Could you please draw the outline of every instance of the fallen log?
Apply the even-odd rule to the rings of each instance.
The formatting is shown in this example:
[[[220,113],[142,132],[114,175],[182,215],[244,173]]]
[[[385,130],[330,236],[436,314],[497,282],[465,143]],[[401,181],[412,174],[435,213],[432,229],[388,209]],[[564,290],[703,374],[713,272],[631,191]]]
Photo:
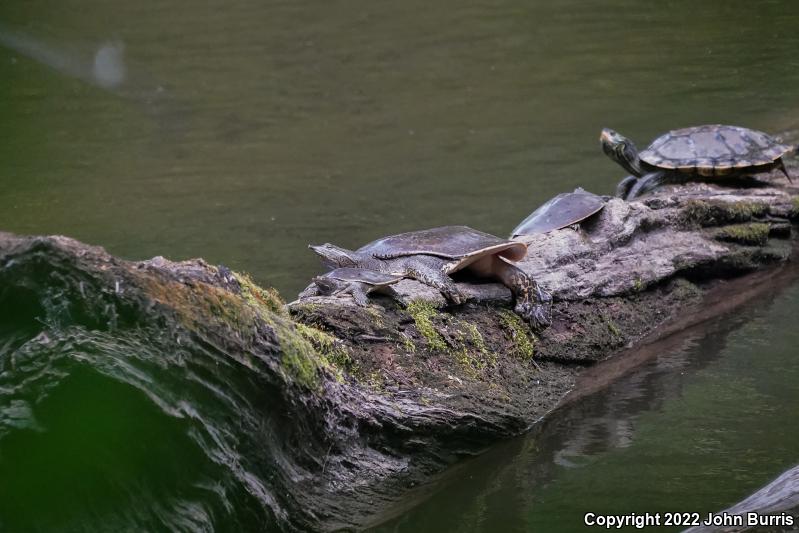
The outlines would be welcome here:
[[[247,513],[286,530],[328,530],[366,527],[404,493],[463,456],[478,453],[497,439],[523,432],[553,409],[570,390],[585,367],[623,350],[645,336],[656,336],[678,317],[686,324],[699,317],[704,295],[727,279],[785,263],[793,254],[793,224],[799,217],[798,191],[776,176],[735,188],[704,184],[669,187],[633,203],[614,200],[578,231],[569,228],[526,239],[531,253],[519,266],[545,286],[554,296],[552,327],[535,334],[510,310],[510,292],[502,285],[459,281],[471,300],[457,307],[449,307],[436,291],[407,279],[397,284],[398,301],[378,296],[365,309],[344,298],[313,297],[285,306],[273,291],[262,289],[245,276],[200,260],[172,262],[160,257],[140,262],[125,261],[66,237],[24,237],[0,233],[0,319],[14,332],[0,357],[7,370],[0,385],[34,372],[34,367],[4,361],[33,361],[43,351],[80,342],[90,344],[123,338],[166,354],[162,360],[137,361],[136,373],[120,364],[107,368],[154,398],[152,387],[158,385],[172,414],[192,420],[195,433],[217,451],[213,459],[230,467],[231,481],[246,487],[254,502]],[[198,413],[188,411],[189,383],[218,396],[222,412]],[[139,377],[146,365],[159,365],[171,377],[161,384]],[[231,526],[238,511],[220,505],[219,519]]]
[[[799,466],[795,466],[783,473],[771,482],[740,502],[726,509],[715,514],[718,525],[705,525],[689,528],[683,533],[727,533],[796,531],[799,527]],[[704,522],[710,521],[703,517]]]

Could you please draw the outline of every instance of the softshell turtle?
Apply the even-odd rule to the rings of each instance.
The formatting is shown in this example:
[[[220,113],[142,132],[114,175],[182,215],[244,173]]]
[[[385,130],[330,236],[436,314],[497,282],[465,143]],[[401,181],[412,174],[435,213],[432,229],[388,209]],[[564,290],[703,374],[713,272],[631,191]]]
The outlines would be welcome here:
[[[391,286],[401,280],[403,276],[388,274],[369,269],[344,267],[346,268],[337,268],[323,275],[313,278],[312,284],[299,295],[300,299],[310,296],[322,295],[331,296],[350,294],[357,304],[363,306],[368,305],[368,294],[374,292],[393,294]]]
[[[515,311],[535,327],[541,328],[549,325],[551,297],[536,281],[510,262],[522,259],[526,254],[527,248],[525,244],[507,240],[463,226],[446,226],[385,237],[374,241],[354,251],[348,250],[329,243],[310,246],[329,268],[351,267],[368,269],[387,274],[411,278],[436,288],[452,303],[459,304],[467,299],[449,276],[457,271],[466,270],[479,277],[498,279],[511,290],[515,298]]]
[[[683,182],[691,179],[724,176],[739,176],[765,172],[778,168],[790,179],[781,157],[795,150],[794,146],[783,144],[765,133],[741,127],[725,125],[704,125],[672,131],[655,139],[648,148],[638,153],[633,142],[608,128],[602,130],[600,141],[604,152],[611,158],[632,174],[621,181],[617,187],[616,195],[623,198],[632,199],[662,184]]]
[[[577,187],[572,193],[562,193],[554,197],[539,207],[519,224],[511,233],[511,238],[526,235],[540,234],[574,225],[579,223],[599,212],[605,205],[606,199]]]

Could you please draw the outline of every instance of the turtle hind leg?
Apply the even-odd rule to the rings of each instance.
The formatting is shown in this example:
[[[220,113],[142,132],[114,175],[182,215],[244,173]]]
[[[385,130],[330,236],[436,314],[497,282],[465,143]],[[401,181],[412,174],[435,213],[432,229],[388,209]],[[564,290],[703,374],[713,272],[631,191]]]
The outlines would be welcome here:
[[[615,193],[615,197],[619,198],[626,199],[629,193],[631,188],[638,182],[639,178],[635,176],[631,175],[626,177],[619,182],[616,187]]]
[[[369,304],[368,293],[368,289],[366,285],[362,283],[352,282],[348,286],[342,293],[346,293],[351,295],[354,300],[356,304],[362,307],[367,307]]]
[[[468,298],[461,291],[454,282],[443,270],[445,261],[439,258],[431,256],[414,256],[405,259],[398,265],[400,270],[408,277],[435,288],[440,291],[447,301],[453,304],[458,305],[464,302]]]
[[[626,200],[630,201],[656,188],[669,182],[669,175],[662,171],[657,171],[648,174],[639,179],[632,187],[627,195]]]
[[[789,182],[793,183],[792,177],[791,177],[786,168],[784,162],[782,158],[781,158],[776,161],[776,166],[786,177],[789,181]]]
[[[513,293],[515,300],[515,306],[514,311],[531,324],[534,329],[543,330],[551,324],[551,308],[552,296],[545,290],[530,276],[514,265],[499,257],[495,256],[493,271],[494,275],[502,281]]]

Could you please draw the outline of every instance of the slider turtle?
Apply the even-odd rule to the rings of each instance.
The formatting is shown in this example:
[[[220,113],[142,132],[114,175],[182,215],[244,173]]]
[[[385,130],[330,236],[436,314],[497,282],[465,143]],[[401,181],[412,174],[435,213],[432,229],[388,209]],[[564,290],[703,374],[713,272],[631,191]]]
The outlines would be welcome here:
[[[554,197],[539,207],[519,224],[511,233],[511,239],[520,236],[545,233],[577,224],[597,213],[605,206],[606,199],[577,187],[572,193],[562,193]]]
[[[328,296],[351,295],[357,304],[363,306],[369,305],[367,295],[374,292],[394,295],[391,286],[401,280],[403,276],[388,274],[369,269],[345,267],[335,269],[323,275],[313,278],[312,284],[299,295],[300,299],[311,296],[322,295]]]
[[[510,262],[522,259],[526,254],[527,248],[525,244],[507,240],[463,226],[446,226],[383,237],[352,251],[332,244],[310,245],[311,249],[322,257],[323,263],[330,268],[361,268],[395,276],[411,278],[438,289],[448,301],[454,304],[464,303],[466,297],[449,276],[464,269],[477,277],[498,279],[512,291],[515,299],[515,311],[536,328],[549,326],[551,297],[533,278]]]
[[[782,159],[787,154],[795,150],[794,146],[783,144],[766,133],[737,126],[721,125],[705,125],[671,131],[655,139],[649,147],[639,153],[632,141],[607,128],[602,130],[600,140],[604,153],[633,175],[623,179],[617,186],[616,195],[629,200],[667,183],[677,183],[699,178],[749,175],[779,169],[791,180]]]

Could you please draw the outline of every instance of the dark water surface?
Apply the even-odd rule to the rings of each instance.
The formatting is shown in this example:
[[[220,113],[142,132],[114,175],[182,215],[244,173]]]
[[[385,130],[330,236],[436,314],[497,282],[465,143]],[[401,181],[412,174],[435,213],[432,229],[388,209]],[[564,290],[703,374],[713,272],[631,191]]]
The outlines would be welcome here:
[[[597,149],[599,128],[610,125],[643,144],[665,129],[723,121],[776,132],[799,128],[799,2],[788,1],[541,1],[517,2],[231,1],[4,0],[0,5],[0,230],[70,235],[128,258],[201,256],[247,272],[291,298],[320,267],[306,244],[329,241],[352,247],[389,233],[453,222],[504,235],[542,201],[577,186],[607,194],[624,173]],[[710,510],[725,507],[798,460],[795,346],[799,290],[794,289],[753,311],[756,321],[732,320],[682,346],[608,391],[569,409],[569,415],[464,467],[462,476],[428,502],[384,527],[404,531],[575,531],[582,511]],[[160,365],[157,348],[111,337],[73,345],[74,331],[34,358],[36,366],[14,365],[28,325],[0,325],[0,531],[126,529],[239,530],[270,523],[259,508],[280,503],[268,490],[272,471],[255,444],[274,427],[263,420],[235,423],[233,414],[268,404],[246,377],[224,374],[212,383],[188,371],[177,353]],[[124,51],[124,78],[99,55],[100,74],[92,59],[102,45]],[[197,390],[178,392],[188,378]],[[225,397],[227,387],[239,387],[236,398]]]

